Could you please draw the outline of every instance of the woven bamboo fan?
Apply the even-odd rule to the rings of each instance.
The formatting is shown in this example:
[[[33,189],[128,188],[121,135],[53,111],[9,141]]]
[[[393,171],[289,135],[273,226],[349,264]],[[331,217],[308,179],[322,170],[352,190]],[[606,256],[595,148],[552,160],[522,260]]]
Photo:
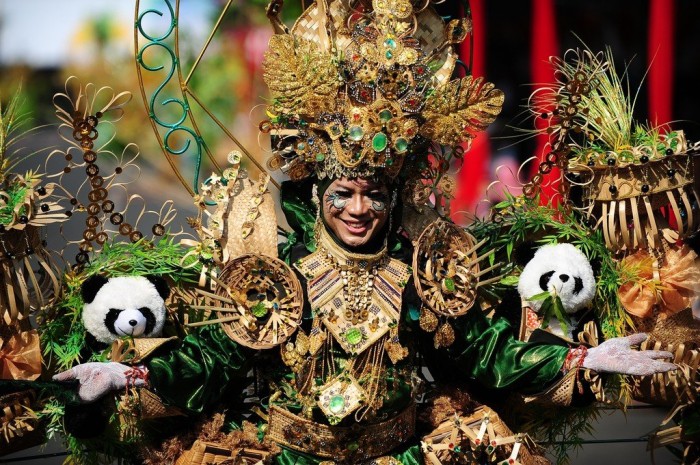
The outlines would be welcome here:
[[[215,294],[204,291],[198,291],[214,303],[200,307],[217,313],[217,318],[199,323],[195,323],[190,326],[217,323],[221,324],[227,335],[240,344],[255,349],[266,349],[274,347],[286,341],[296,330],[302,316],[303,296],[301,285],[292,270],[283,261],[261,254],[251,254],[238,257],[228,262],[218,278],[214,278],[216,285]]]
[[[487,407],[481,406],[468,416],[457,416],[444,422],[435,430],[423,438],[421,444],[426,464],[432,465],[455,464],[469,464],[530,465],[541,463],[550,463],[542,457],[532,455],[525,444],[526,437],[522,435],[514,435],[505,423],[501,421],[497,414]]]
[[[602,229],[607,247],[614,252],[625,250],[632,251],[641,248],[661,249],[663,240],[673,243],[696,232],[698,225],[698,197],[693,187],[693,156],[687,154],[686,142],[682,131],[675,131],[672,136],[661,136],[658,146],[637,146],[621,152],[590,153],[588,166],[578,164],[568,169],[580,175],[584,191],[585,208],[588,216],[597,219],[596,227]],[[677,226],[669,227],[669,217],[673,217]]]

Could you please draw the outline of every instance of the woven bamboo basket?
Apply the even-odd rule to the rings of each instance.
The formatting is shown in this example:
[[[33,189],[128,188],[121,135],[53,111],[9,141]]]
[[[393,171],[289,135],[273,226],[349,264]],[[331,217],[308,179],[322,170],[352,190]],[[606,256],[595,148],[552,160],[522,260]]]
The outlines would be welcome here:
[[[679,370],[642,377],[634,377],[633,395],[636,400],[656,405],[669,406],[674,406],[678,401],[685,402],[693,400],[697,395],[697,387],[700,382],[700,375],[698,371],[700,364],[700,321],[694,319],[691,308],[689,308],[665,318],[656,317],[649,319],[635,319],[638,324],[637,329],[648,333],[650,338],[642,343],[639,350],[659,350],[671,352],[673,356],[672,362],[679,366]]]
[[[569,170],[580,175],[584,193],[584,205],[587,215],[598,220],[596,227],[602,231],[607,247],[614,252],[625,250],[630,251],[648,247],[659,250],[663,247],[662,240],[674,242],[679,238],[687,237],[697,232],[699,221],[698,198],[693,186],[693,156],[686,153],[687,145],[682,131],[678,131],[677,141],[668,154],[657,153],[657,148],[644,146],[632,148],[634,152],[647,154],[649,161],[641,164],[632,163],[610,166],[599,166],[589,167],[582,165],[572,166]],[[671,230],[668,219],[672,215],[676,221],[675,230],[669,235]]]

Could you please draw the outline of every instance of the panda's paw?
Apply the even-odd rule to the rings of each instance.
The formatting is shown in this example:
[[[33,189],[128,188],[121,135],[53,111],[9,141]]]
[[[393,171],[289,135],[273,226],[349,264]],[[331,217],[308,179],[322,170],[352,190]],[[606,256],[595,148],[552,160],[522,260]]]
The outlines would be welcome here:
[[[113,362],[102,363],[98,362],[91,362],[75,366],[54,376],[53,380],[61,382],[71,382],[75,381],[79,382],[78,395],[83,402],[88,403],[95,401],[112,391],[134,387],[143,387],[147,386],[148,371],[142,367],[133,367]]]

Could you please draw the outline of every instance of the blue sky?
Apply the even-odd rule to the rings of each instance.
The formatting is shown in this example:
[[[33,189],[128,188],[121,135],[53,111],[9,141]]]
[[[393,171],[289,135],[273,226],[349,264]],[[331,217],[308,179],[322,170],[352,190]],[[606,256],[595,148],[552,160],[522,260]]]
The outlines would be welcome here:
[[[0,66],[16,64],[24,64],[38,68],[60,66],[70,59],[75,58],[75,50],[71,51],[76,35],[86,20],[107,14],[123,24],[126,32],[123,42],[119,44],[116,53],[132,53],[132,36],[130,30],[134,20],[134,11],[135,1],[118,0],[0,0]],[[181,14],[184,27],[189,27],[194,34],[204,31],[208,24],[208,18],[213,6],[213,1],[199,1],[193,2],[183,2]],[[151,5],[162,7],[165,1],[145,0]]]

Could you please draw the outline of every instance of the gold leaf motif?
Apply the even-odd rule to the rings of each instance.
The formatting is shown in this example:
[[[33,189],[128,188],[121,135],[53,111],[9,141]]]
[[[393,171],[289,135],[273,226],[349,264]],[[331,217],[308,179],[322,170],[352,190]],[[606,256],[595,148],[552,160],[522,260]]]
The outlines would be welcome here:
[[[455,338],[455,334],[452,326],[448,323],[443,323],[435,334],[434,338],[435,348],[443,347],[447,347],[451,346],[454,342]]]
[[[482,78],[474,79],[471,75],[461,79],[451,81],[448,85],[438,89],[427,101],[423,114],[427,121],[420,129],[421,135],[445,145],[456,145],[466,140],[474,138],[478,132],[485,130],[495,119],[500,112],[504,101],[504,94],[491,83],[483,82]]]
[[[424,306],[421,310],[419,321],[419,324],[422,329],[427,332],[431,332],[435,331],[439,323],[437,318],[434,313]]]
[[[284,112],[292,112],[314,116],[319,112],[326,111],[332,106],[340,83],[337,66],[330,54],[322,52],[314,42],[289,34],[278,34],[271,38],[263,62],[263,78],[270,89],[277,102],[277,108]]]

